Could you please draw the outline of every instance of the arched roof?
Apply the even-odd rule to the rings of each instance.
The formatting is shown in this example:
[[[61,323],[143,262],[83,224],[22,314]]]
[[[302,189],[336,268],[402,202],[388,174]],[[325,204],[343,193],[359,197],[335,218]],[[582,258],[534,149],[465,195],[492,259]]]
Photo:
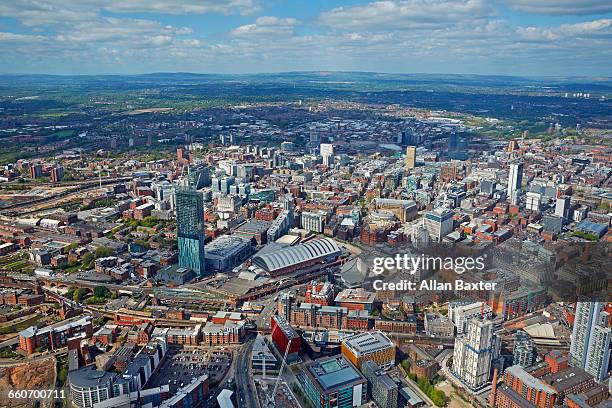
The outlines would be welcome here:
[[[328,256],[334,254],[339,253],[340,249],[334,240],[327,238],[314,240],[309,242],[291,247],[284,248],[278,251],[261,255],[256,255],[253,259],[254,264],[269,272],[281,269],[307,261]]]

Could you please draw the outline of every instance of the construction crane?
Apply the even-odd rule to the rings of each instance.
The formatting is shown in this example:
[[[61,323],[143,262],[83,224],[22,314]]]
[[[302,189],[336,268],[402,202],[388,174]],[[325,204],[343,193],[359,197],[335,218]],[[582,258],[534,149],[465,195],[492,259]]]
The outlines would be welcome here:
[[[269,398],[270,398],[269,402],[272,402],[276,407],[275,398],[278,387],[280,383],[281,376],[285,366],[287,357],[291,344],[291,342],[288,342],[284,355],[281,365],[281,367],[278,374],[272,394]]]

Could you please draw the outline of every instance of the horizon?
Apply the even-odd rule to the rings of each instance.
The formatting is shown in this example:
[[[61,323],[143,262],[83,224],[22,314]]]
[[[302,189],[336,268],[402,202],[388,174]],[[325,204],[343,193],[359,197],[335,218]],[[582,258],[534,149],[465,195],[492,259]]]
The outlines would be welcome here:
[[[542,0],[536,3],[525,0],[400,0],[373,1],[351,0],[311,1],[307,5],[265,0],[147,1],[90,0],[85,4],[76,0],[49,0],[43,3],[29,0],[14,0],[0,6],[0,51],[5,57],[0,66],[1,74],[96,75],[135,75],[160,72],[217,73],[244,75],[271,73],[329,71],[333,72],[418,73],[534,77],[611,77],[610,63],[612,48],[612,4],[603,0],[590,0],[575,4],[566,0]]]
[[[256,76],[275,75],[298,74],[321,74],[325,73],[334,74],[354,74],[377,75],[402,76],[443,76],[460,77],[464,76],[479,77],[494,77],[539,80],[556,79],[560,80],[567,79],[578,79],[601,80],[603,81],[612,80],[612,73],[609,75],[529,75],[507,74],[487,74],[467,73],[445,72],[398,72],[364,71],[324,70],[310,70],[308,71],[269,71],[255,72],[233,73],[209,72],[173,71],[153,71],[137,73],[101,73],[97,74],[81,73],[61,73],[57,74],[47,73],[24,73],[14,72],[0,73],[0,77],[7,76],[38,76],[61,77],[92,77],[97,76],[130,77],[160,75],[183,75],[206,76]]]

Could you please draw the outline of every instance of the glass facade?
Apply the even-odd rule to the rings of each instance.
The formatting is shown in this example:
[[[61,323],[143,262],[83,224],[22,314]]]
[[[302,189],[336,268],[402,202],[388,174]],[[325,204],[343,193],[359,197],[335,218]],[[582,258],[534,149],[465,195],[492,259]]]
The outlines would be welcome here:
[[[189,187],[181,187],[176,189],[175,195],[176,203],[177,234],[178,238],[179,262],[180,267],[190,269],[194,271],[198,277],[204,276],[205,272],[204,245],[204,225],[203,198],[201,193]]]

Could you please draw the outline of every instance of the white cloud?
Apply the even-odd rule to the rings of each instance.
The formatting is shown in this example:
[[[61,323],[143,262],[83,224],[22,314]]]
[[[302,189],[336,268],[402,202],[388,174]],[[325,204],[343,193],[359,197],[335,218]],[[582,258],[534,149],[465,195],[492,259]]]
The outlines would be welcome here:
[[[188,14],[203,14],[214,13],[227,15],[232,14],[241,14],[246,15],[251,14],[259,9],[259,0],[12,0],[0,2],[0,15],[17,19],[26,26],[58,26],[67,25],[77,22],[93,21],[104,11],[116,13],[136,13],[141,12],[177,15]]]
[[[501,2],[516,10],[532,13],[555,15],[570,14],[598,14],[612,12],[612,1],[608,0],[501,0]]]
[[[385,0],[357,6],[336,8],[322,14],[320,18],[320,23],[333,29],[367,30],[388,29],[402,30],[427,29],[446,27],[458,22],[473,22],[492,14],[492,10],[485,0]]]
[[[279,18],[272,16],[264,16],[256,19],[255,23],[240,26],[230,32],[231,36],[252,36],[257,35],[262,36],[289,35],[293,34],[295,25],[299,22],[293,18]]]
[[[598,20],[590,21],[572,24],[566,24],[551,28],[541,27],[517,27],[516,32],[521,40],[532,41],[555,41],[576,38],[584,38],[603,37],[609,39],[612,35],[612,19],[600,19]]]

